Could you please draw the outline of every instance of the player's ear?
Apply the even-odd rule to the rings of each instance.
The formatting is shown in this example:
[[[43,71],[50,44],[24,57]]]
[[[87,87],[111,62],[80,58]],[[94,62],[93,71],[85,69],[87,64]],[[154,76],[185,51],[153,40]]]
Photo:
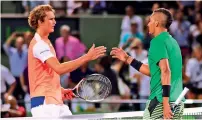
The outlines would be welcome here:
[[[159,25],[159,21],[155,21],[155,27],[158,27]]]
[[[38,26],[40,26],[42,22],[40,20],[36,21],[38,22]]]
[[[43,22],[40,20],[38,20],[38,26],[42,24]]]

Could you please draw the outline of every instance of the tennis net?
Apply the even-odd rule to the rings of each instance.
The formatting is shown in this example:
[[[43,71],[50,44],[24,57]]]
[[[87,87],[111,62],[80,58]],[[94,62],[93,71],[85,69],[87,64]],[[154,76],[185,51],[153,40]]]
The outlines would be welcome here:
[[[136,111],[134,112],[122,112],[108,113],[92,114],[73,115],[62,118],[59,119],[63,120],[61,119],[65,120],[63,119],[72,120],[134,120],[143,119],[143,111]],[[183,119],[192,120],[197,120],[202,119],[202,107],[198,107],[194,108],[185,108],[184,110]],[[6,118],[10,120],[11,119],[16,119],[14,120],[19,119],[17,120],[26,119],[34,119],[32,120],[41,119],[39,120],[43,119],[47,119],[46,118],[36,118],[29,117],[26,117],[22,118]],[[49,118],[51,119],[55,119],[57,118]],[[47,120],[48,119],[49,119],[48,117]]]
[[[64,118],[75,119],[75,120],[78,119],[82,119],[80,118],[87,120],[128,120],[143,119],[143,113],[145,112],[141,111],[137,111],[133,112],[122,112],[110,113],[94,114],[77,115],[69,116]],[[198,107],[196,108],[185,108],[184,110],[183,119],[195,120],[202,119],[202,107]]]

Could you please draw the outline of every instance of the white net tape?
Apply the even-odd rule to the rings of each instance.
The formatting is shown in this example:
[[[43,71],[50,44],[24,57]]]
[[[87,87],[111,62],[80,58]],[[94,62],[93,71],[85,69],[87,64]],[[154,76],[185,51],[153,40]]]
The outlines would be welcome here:
[[[98,120],[111,119],[115,120],[116,119],[120,119],[129,118],[133,119],[133,118],[135,119],[140,118],[140,120],[143,116],[143,111],[136,111],[134,112],[124,112],[108,113],[92,114],[73,115],[64,117],[65,118],[34,118],[30,117],[18,118],[4,118],[1,120],[8,119],[22,120],[30,119],[28,120],[32,119],[34,120],[38,119],[40,120],[45,119],[51,119],[51,120],[55,119],[59,119],[63,120],[61,119],[74,120]],[[182,115],[187,116],[196,116],[195,119],[202,119],[202,107],[199,107],[195,108],[185,108],[184,110],[184,114]],[[194,119],[192,118],[194,117],[190,118],[190,119]]]

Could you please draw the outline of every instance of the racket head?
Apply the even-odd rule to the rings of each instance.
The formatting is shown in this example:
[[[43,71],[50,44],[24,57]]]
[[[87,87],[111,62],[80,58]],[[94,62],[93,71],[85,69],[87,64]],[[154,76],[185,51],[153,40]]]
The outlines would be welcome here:
[[[110,80],[105,76],[100,74],[93,74],[89,75],[85,78],[80,81],[76,86],[74,89],[74,91],[76,91],[75,97],[76,96],[86,101],[91,102],[98,102],[103,100],[110,95],[112,88],[112,86]]]

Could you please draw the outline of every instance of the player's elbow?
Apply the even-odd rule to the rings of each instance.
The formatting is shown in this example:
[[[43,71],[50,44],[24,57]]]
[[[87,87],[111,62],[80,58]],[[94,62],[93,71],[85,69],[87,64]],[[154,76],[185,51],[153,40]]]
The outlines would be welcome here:
[[[56,73],[60,75],[64,73],[63,69],[60,68],[60,66],[57,66],[54,70]]]
[[[51,67],[57,74],[61,75],[63,72],[61,68],[61,66],[62,65],[58,64],[56,65],[55,65]]]
[[[61,75],[67,73],[69,70],[67,68],[63,68],[65,67],[61,64],[60,64],[56,66],[54,70],[57,74]]]
[[[164,67],[166,68],[161,69],[161,73],[163,77],[167,77],[171,75],[171,72],[169,68],[168,67]]]
[[[58,74],[60,75],[64,73],[64,69],[62,65],[56,60],[58,59],[56,59],[52,57],[53,58],[48,59],[46,62],[46,63],[49,67],[53,69],[53,71],[54,71]]]
[[[60,70],[55,70],[56,73],[60,75],[62,74],[62,71]]]
[[[170,69],[161,69],[161,76],[162,84],[165,85],[169,85],[170,83],[171,74]]]
[[[160,71],[167,74],[168,74],[172,73],[171,72],[169,68],[167,67],[164,68]]]

